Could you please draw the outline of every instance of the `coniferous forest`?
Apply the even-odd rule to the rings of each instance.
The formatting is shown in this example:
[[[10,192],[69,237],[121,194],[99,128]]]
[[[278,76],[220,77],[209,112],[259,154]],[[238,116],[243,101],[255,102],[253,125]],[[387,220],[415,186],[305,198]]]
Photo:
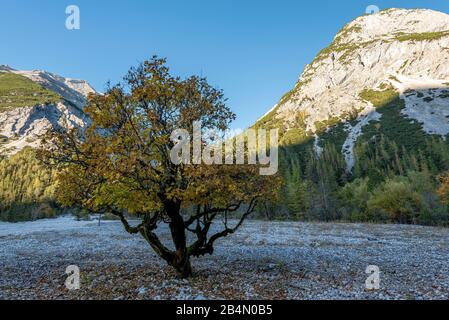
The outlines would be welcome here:
[[[286,219],[329,221],[371,222],[438,225],[447,225],[449,221],[448,207],[444,199],[444,195],[439,191],[444,185],[441,181],[442,174],[449,169],[449,142],[436,138],[427,138],[424,149],[411,150],[382,135],[377,139],[358,143],[355,150],[356,164],[352,174],[346,173],[346,164],[342,155],[333,144],[326,145],[320,158],[318,160],[311,144],[305,148],[303,161],[298,160],[297,152],[284,148],[282,160],[282,174],[284,181],[281,200],[276,210],[271,206],[265,206],[275,212],[283,212]],[[277,216],[267,213],[268,216],[275,218]]]
[[[449,208],[445,200],[446,196],[443,190],[447,184],[444,173],[449,170],[449,142],[435,137],[426,138],[425,148],[409,149],[381,134],[377,139],[358,143],[355,150],[356,160],[352,175],[347,173],[344,157],[335,144],[327,143],[318,159],[311,142],[298,147],[285,147],[281,148],[280,170],[283,181],[278,200],[259,204],[255,217],[271,220],[369,222],[433,225],[449,225]],[[35,151],[28,148],[11,157],[3,157],[0,161],[0,219],[4,221],[23,221],[54,217],[64,212],[54,200],[54,192],[57,187],[56,172],[47,168],[36,159]]]
[[[22,221],[33,220],[41,218],[51,218],[57,216],[59,211],[53,197],[56,186],[55,178],[56,174],[39,163],[35,156],[35,151],[30,148],[26,148],[14,156],[8,157],[2,157],[0,161],[0,220],[13,221]]]

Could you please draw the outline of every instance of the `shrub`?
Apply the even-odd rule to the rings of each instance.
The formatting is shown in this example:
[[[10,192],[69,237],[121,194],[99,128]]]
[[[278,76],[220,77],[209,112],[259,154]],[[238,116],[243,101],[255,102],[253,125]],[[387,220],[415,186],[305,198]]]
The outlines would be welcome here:
[[[339,203],[339,207],[341,214],[343,220],[354,221],[367,221],[371,219],[367,214],[367,203],[371,196],[368,186],[368,179],[366,178],[364,179],[357,179],[354,181],[345,185],[341,190],[339,190],[337,195]]]
[[[393,222],[404,223],[416,223],[420,212],[426,209],[421,197],[419,193],[413,190],[411,184],[405,179],[401,177],[396,177],[398,178],[389,179],[382,185],[374,191],[372,196],[367,203],[369,213],[375,216],[388,216]]]

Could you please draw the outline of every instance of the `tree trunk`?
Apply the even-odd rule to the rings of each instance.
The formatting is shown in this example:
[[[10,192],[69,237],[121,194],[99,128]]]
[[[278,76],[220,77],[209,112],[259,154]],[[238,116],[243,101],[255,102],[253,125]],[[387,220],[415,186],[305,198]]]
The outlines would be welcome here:
[[[188,253],[187,246],[186,231],[184,221],[180,213],[180,207],[176,204],[170,203],[166,208],[167,212],[171,212],[170,217],[171,221],[169,225],[173,242],[175,247],[175,253],[174,258],[171,264],[176,270],[179,277],[184,279],[188,278],[192,275],[192,271],[189,254]]]
[[[176,269],[177,275],[179,278],[184,279],[190,278],[193,274],[192,268],[191,266],[190,259],[186,254],[186,257],[185,258],[181,258],[183,259],[175,265],[172,266]]]

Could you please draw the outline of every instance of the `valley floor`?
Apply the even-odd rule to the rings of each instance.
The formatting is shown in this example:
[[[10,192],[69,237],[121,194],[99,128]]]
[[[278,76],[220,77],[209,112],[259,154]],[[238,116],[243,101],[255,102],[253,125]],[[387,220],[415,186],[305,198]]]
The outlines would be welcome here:
[[[105,222],[99,227],[96,222],[76,222],[71,217],[16,224],[0,223],[0,299],[356,299],[449,299],[449,229],[411,226],[248,221],[239,233],[219,243],[214,256],[192,261],[196,276],[188,281],[177,280],[170,269],[152,253],[149,247],[140,237],[127,235],[119,222]],[[69,291],[63,286],[66,279],[65,270],[68,265],[79,265],[82,279],[81,290]],[[364,284],[368,276],[365,272],[368,265],[377,265],[380,269],[380,289],[376,291],[367,291]],[[167,230],[160,230],[164,242],[169,240]]]

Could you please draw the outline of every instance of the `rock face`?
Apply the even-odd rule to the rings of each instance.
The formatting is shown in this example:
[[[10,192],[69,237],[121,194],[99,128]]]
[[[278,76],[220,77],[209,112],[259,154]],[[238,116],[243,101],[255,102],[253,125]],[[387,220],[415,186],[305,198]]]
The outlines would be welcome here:
[[[382,120],[383,115],[379,112],[381,105],[373,106],[373,93],[381,94],[389,90],[394,90],[405,103],[405,107],[401,110],[401,115],[422,125],[422,130],[427,134],[446,137],[449,133],[449,15],[430,10],[415,10],[389,9],[376,14],[363,16],[346,25],[336,36],[330,46],[319,53],[313,62],[306,67],[294,89],[287,93],[270,113],[259,120],[258,124],[268,126],[280,125],[287,135],[292,130],[301,131],[304,136],[319,138],[320,134],[336,123],[343,123],[347,138],[342,147],[350,172],[354,163],[353,148],[358,138],[367,124]],[[320,149],[320,143],[318,139],[315,144],[318,154]]]
[[[42,103],[31,105],[26,104],[22,106],[11,108],[0,109],[0,151],[9,154],[15,154],[26,146],[37,147],[40,141],[39,137],[48,130],[54,128],[83,128],[90,122],[83,111],[88,94],[97,92],[85,81],[66,78],[44,71],[22,71],[16,70],[8,66],[2,65],[0,68],[0,73],[11,73],[28,79],[60,97],[59,101],[50,103]],[[12,95],[17,96],[19,88],[16,89],[12,83],[10,90]]]
[[[13,72],[26,77],[34,82],[43,86],[43,87],[56,93],[63,97],[66,101],[73,103],[77,107],[82,109],[85,105],[87,96],[91,93],[95,93],[95,91],[86,81],[66,78],[44,71],[14,71]]]

